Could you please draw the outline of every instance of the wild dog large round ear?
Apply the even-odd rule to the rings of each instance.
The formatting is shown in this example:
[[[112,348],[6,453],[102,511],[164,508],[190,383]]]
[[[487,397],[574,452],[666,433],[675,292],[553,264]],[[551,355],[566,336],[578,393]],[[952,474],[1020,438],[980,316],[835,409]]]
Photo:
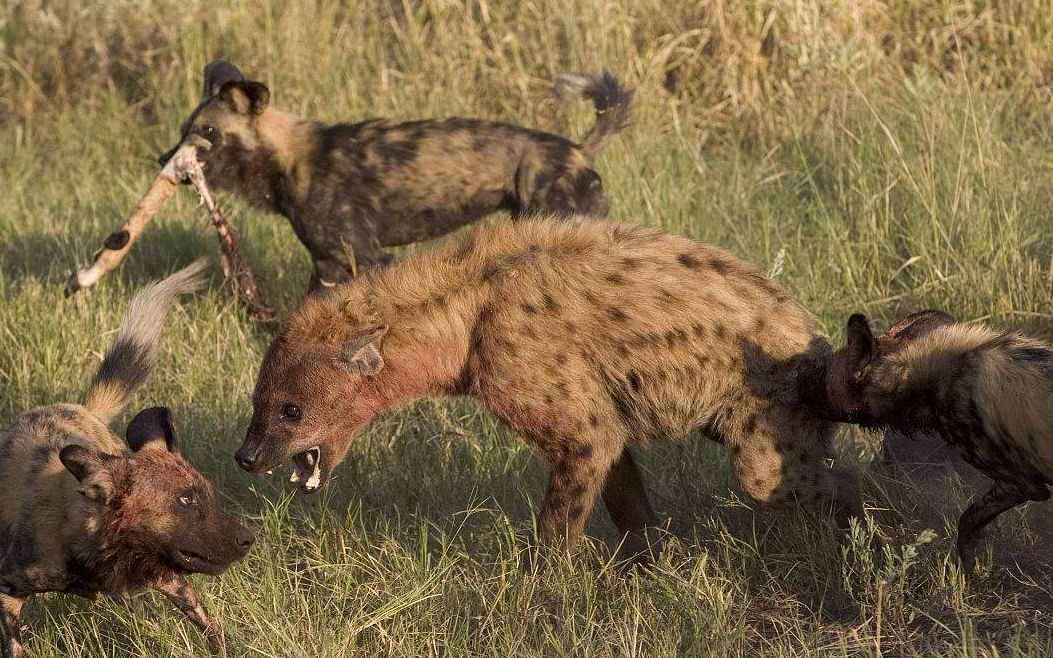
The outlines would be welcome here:
[[[380,351],[381,343],[388,330],[388,326],[381,326],[371,330],[353,335],[345,344],[339,359],[342,364],[351,374],[369,376],[377,374],[384,367],[384,361]]]
[[[219,96],[228,106],[232,111],[242,114],[257,116],[263,113],[269,103],[270,91],[263,83],[252,81],[229,81],[222,85]]]
[[[126,430],[126,440],[132,451],[137,452],[141,450],[158,449],[165,449],[171,452],[178,452],[179,448],[176,434],[172,424],[171,413],[167,407],[159,406],[142,410],[132,419]]]
[[[236,81],[244,81],[244,76],[238,68],[226,60],[214,60],[205,66],[204,73],[203,101],[217,94],[227,82]]]
[[[846,331],[847,342],[846,347],[851,369],[855,373],[860,374],[871,362],[876,354],[877,344],[866,316],[859,314],[853,314],[848,321]]]
[[[937,309],[926,309],[912,314],[900,320],[886,331],[882,338],[897,340],[916,338],[937,327],[956,323],[956,319],[952,315]]]
[[[64,447],[59,454],[60,460],[68,471],[77,479],[80,484],[78,490],[85,498],[101,504],[106,503],[111,497],[116,487],[113,471],[110,467],[120,458],[104,453],[98,452],[76,444],[72,444]]]

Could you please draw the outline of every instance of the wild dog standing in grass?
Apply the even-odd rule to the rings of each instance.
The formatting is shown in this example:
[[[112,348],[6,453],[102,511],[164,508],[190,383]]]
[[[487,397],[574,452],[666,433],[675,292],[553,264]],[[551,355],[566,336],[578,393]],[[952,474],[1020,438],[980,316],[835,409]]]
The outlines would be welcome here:
[[[517,215],[537,213],[606,215],[608,202],[592,162],[605,141],[627,122],[632,94],[609,74],[568,74],[557,79],[556,89],[560,94],[575,93],[591,99],[596,106],[596,123],[580,145],[559,136],[503,123],[461,118],[394,123],[382,120],[329,125],[288,115],[269,106],[269,89],[260,82],[246,81],[239,70],[227,62],[215,61],[205,68],[205,98],[182,125],[180,142],[201,137],[212,146],[198,150],[208,184],[237,193],[255,205],[287,217],[315,263],[311,287],[343,281],[355,273],[389,261],[382,249],[437,237],[503,208]],[[178,149],[178,145],[160,158],[162,165]]]
[[[973,573],[976,552],[985,527],[1000,514],[1023,502],[1048,500],[1053,482],[1053,347],[1013,333],[959,323],[942,311],[929,310],[909,315],[876,339],[864,315],[852,315],[847,322],[847,344],[828,358],[807,362],[799,378],[801,399],[827,417],[868,427],[886,427],[908,432],[937,432],[958,451],[962,458],[996,481],[990,490],[963,513],[958,526],[958,552],[967,576]]]
[[[262,473],[292,458],[294,482],[310,492],[326,482],[347,452],[356,431],[380,413],[422,396],[467,395],[477,397],[537,451],[550,469],[550,481],[538,517],[544,541],[574,545],[599,494],[633,553],[647,549],[644,529],[657,521],[628,447],[703,431],[727,446],[740,489],[757,501],[774,504],[829,500],[842,517],[862,512],[858,484],[852,472],[827,467],[832,426],[798,407],[782,404],[772,364],[805,353],[817,339],[812,320],[780,287],[731,254],[702,243],[653,228],[586,220],[571,222],[538,219],[479,228],[465,241],[420,253],[304,301],[265,354],[253,399],[254,415],[235,460],[246,470]]]
[[[22,656],[19,615],[24,598],[34,593],[65,592],[91,597],[98,593],[122,593],[150,586],[163,593],[205,633],[210,646],[217,653],[226,654],[221,625],[206,613],[186,575],[194,572],[217,574],[245,554],[254,535],[221,507],[211,483],[180,455],[167,409],[158,407],[141,411],[128,425],[125,445],[107,426],[125,409],[130,395],[150,372],[166,313],[179,296],[200,288],[203,263],[197,263],[143,290],[130,305],[120,331],[93,380],[84,405],[58,403],[21,413],[0,435],[0,597],[5,656]]]

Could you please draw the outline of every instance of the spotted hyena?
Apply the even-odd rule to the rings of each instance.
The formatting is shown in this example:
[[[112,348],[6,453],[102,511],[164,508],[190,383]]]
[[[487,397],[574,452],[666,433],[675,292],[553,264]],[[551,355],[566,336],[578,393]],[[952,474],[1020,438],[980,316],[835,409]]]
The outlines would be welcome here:
[[[112,433],[107,425],[125,409],[130,394],[149,374],[167,309],[183,294],[200,287],[198,263],[144,290],[130,305],[124,324],[94,378],[84,405],[60,403],[25,411],[0,432],[0,598],[5,657],[22,657],[19,617],[24,598],[35,593],[68,592],[92,598],[98,593],[123,593],[150,586],[163,593],[204,632],[214,652],[226,654],[220,623],[207,615],[186,575],[193,573],[218,574],[248,551],[254,535],[221,508],[211,483],[180,455],[167,408],[157,407],[141,411],[128,425],[125,442]]]
[[[869,427],[885,427],[907,432],[938,433],[958,451],[962,458],[996,481],[990,490],[966,510],[958,523],[958,553],[967,574],[972,574],[983,528],[1003,512],[1026,501],[1047,501],[1053,481],[1053,347],[1016,334],[958,322],[942,311],[926,310],[902,319],[880,337],[875,337],[866,318],[858,313],[847,320],[847,343],[828,358],[804,362],[799,378],[801,399],[828,418]]]
[[[604,142],[627,122],[632,94],[609,74],[567,74],[556,79],[556,92],[577,94],[592,99],[597,111],[596,123],[580,145],[556,135],[504,123],[464,118],[394,122],[378,120],[328,125],[286,114],[269,106],[270,90],[260,82],[248,81],[235,66],[219,60],[206,66],[203,100],[181,127],[180,142],[193,138],[211,146],[199,152],[208,184],[237,193],[255,205],[288,218],[315,263],[311,287],[338,282],[389,259],[382,249],[437,237],[503,208],[514,213],[605,214],[609,205],[593,161]],[[165,164],[180,144],[159,158]]]
[[[854,473],[829,467],[831,425],[796,406],[783,404],[773,365],[809,350],[817,337],[812,321],[781,287],[726,251],[658,229],[593,220],[569,222],[538,219],[478,229],[465,241],[425,251],[303,302],[265,354],[253,399],[254,415],[235,460],[245,469],[260,473],[292,458],[294,481],[312,491],[327,481],[348,450],[355,433],[379,413],[421,396],[466,395],[476,397],[534,448],[550,469],[550,479],[538,519],[543,541],[574,545],[599,494],[632,551],[643,549],[644,529],[656,521],[628,446],[686,436],[699,429],[728,448],[740,488],[763,503],[830,501],[843,516],[860,513],[861,503]]]

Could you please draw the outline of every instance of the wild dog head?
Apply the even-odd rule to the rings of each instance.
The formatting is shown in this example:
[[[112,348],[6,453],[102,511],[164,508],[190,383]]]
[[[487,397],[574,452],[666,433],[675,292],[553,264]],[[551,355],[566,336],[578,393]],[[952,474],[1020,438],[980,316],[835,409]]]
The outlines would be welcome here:
[[[246,80],[238,68],[227,62],[218,59],[206,66],[202,100],[180,127],[180,140],[173,148],[158,157],[163,166],[185,141],[192,139],[199,145],[198,155],[210,183],[220,187],[230,187],[233,183],[229,178],[235,175],[241,162],[261,146],[257,122],[269,105],[270,92],[263,83]]]
[[[67,445],[60,453],[61,462],[79,482],[78,492],[101,510],[100,545],[103,558],[117,563],[115,572],[135,581],[134,574],[150,575],[169,570],[188,573],[218,574],[246,554],[254,541],[254,535],[222,507],[211,482],[181,456],[168,409],[156,406],[142,411],[129,424],[126,436],[131,454],[111,455],[79,445]]]
[[[882,366],[889,357],[937,327],[955,323],[954,318],[939,310],[925,310],[903,318],[880,337],[875,336],[866,317],[861,314],[853,314],[848,320],[846,330],[846,344],[825,359],[810,361],[798,373],[798,386],[802,401],[833,420],[869,426],[882,424],[884,419],[894,415],[896,400],[891,394],[898,384]]]
[[[294,327],[287,328],[270,346],[263,360],[253,398],[254,413],[242,444],[234,458],[242,468],[251,472],[268,471],[290,459],[295,463],[291,479],[304,491],[313,492],[329,479],[335,467],[343,460],[357,431],[384,407],[373,378],[386,366],[380,350],[388,328],[382,325],[353,331],[334,317],[323,321],[328,329],[308,340]],[[313,313],[330,314],[317,299],[308,299],[297,313],[302,317]]]

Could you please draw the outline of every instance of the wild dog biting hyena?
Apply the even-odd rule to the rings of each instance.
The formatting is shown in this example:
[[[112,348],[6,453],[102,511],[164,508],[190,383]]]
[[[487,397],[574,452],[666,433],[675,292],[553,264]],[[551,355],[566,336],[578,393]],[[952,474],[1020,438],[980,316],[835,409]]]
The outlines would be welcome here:
[[[645,530],[657,522],[628,447],[667,437],[684,437],[699,429],[728,448],[739,487],[755,500],[767,503],[830,501],[842,517],[862,513],[856,474],[828,466],[832,425],[797,407],[782,403],[771,365],[805,352],[817,338],[811,318],[778,285],[726,251],[657,229],[592,220],[566,221],[536,219],[477,228],[465,241],[425,251],[303,301],[265,353],[253,399],[254,415],[235,460],[246,470],[263,473],[292,458],[292,480],[309,492],[325,483],[346,454],[356,431],[380,413],[422,396],[469,395],[478,398],[537,451],[551,472],[538,521],[543,542],[575,545],[597,496],[601,495],[630,555],[647,550]]]
[[[125,408],[131,393],[151,371],[166,312],[180,296],[201,287],[202,261],[144,289],[130,304],[123,325],[93,379],[84,405],[60,403],[29,410],[16,417],[0,434],[0,588],[4,655],[11,658],[23,655],[19,617],[24,598],[34,593],[63,592],[92,597],[97,593],[124,593],[151,586],[165,595],[203,631],[213,652],[227,654],[221,624],[207,614],[186,576],[191,573],[217,574],[245,554],[255,537],[221,506],[211,483],[180,455],[167,408],[157,407],[141,411],[128,425],[125,444],[107,427]]]
[[[286,217],[315,262],[311,288],[348,279],[356,272],[391,260],[382,249],[437,237],[503,208],[519,215],[538,213],[606,215],[608,204],[599,175],[593,169],[593,160],[606,140],[628,121],[632,93],[609,74],[569,74],[558,77],[555,88],[561,96],[571,93],[592,99],[596,109],[596,123],[580,145],[556,135],[503,123],[463,118],[396,123],[378,119],[329,125],[293,116],[269,106],[270,91],[261,82],[247,81],[238,69],[225,61],[214,61],[205,68],[204,99],[181,127],[180,144],[191,138],[204,140],[211,147],[199,149],[207,184],[239,194],[254,205]],[[179,144],[159,158],[163,165],[177,151]]]
[[[903,431],[939,433],[968,462],[996,481],[990,490],[968,507],[959,520],[957,546],[965,574],[971,577],[984,528],[1000,514],[1023,502],[1048,500],[1053,482],[1053,347],[1014,333],[959,323],[943,311],[927,310],[907,316],[876,339],[865,316],[856,314],[848,319],[846,344],[828,358],[803,362],[799,377],[801,399],[819,413],[834,420]]]

